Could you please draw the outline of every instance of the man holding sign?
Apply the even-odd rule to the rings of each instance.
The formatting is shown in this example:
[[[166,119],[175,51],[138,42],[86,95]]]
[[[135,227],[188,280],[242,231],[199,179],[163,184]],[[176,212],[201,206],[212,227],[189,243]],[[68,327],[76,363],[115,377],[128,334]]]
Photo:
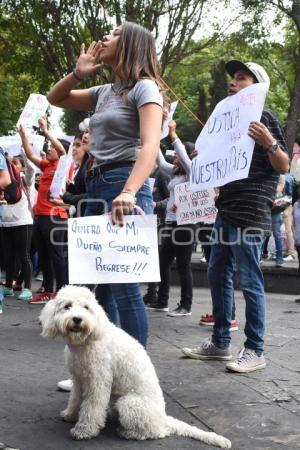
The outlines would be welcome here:
[[[264,281],[260,266],[260,257],[265,235],[271,233],[271,209],[280,172],[284,173],[288,170],[289,164],[282,130],[276,118],[271,111],[264,110],[260,122],[251,121],[247,133],[255,142],[249,173],[240,177],[220,187],[220,193],[216,204],[218,212],[212,235],[212,249],[208,269],[208,274],[213,304],[213,314],[215,323],[211,340],[205,341],[195,348],[182,348],[184,355],[195,359],[206,360],[214,359],[228,361],[232,359],[230,344],[230,323],[231,325],[233,280],[232,261],[236,262],[238,278],[246,303],[245,344],[236,361],[227,363],[227,369],[234,372],[250,372],[264,368],[266,364],[263,354],[264,345],[265,309]],[[244,63],[234,60],[226,63],[226,70],[232,77],[229,87],[229,96],[234,96],[244,89],[256,83],[270,85],[269,76],[262,67],[254,63]],[[245,89],[241,100],[249,103],[249,109],[252,105],[254,90]],[[241,136],[235,136],[231,133],[230,138],[238,140]],[[205,147],[198,150],[205,153]],[[248,137],[242,136],[244,143]]]

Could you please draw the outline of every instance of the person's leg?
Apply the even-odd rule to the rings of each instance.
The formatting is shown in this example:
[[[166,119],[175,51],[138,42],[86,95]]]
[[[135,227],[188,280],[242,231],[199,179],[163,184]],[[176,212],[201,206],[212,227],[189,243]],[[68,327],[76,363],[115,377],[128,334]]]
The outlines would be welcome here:
[[[48,227],[46,225],[47,220],[48,220],[47,216],[39,216],[35,218],[33,231],[37,248],[39,261],[40,265],[43,275],[43,284],[45,292],[49,293],[53,292],[54,284],[54,278],[53,267],[49,252],[48,247],[47,241],[50,239],[48,231]]]
[[[107,297],[103,299],[104,302],[115,300],[118,309],[121,326],[127,332],[138,340],[142,345],[146,346],[148,331],[148,319],[140,289],[138,284],[133,283],[131,284],[111,284],[111,288],[112,296],[110,300]],[[121,168],[110,171],[91,179],[87,179],[87,195],[88,201],[85,216],[92,215],[99,215],[111,210],[111,205],[113,200],[122,190],[132,169],[130,168]],[[152,195],[149,185],[145,184],[136,195],[138,205],[147,213],[152,212]]]
[[[158,290],[158,298],[157,302],[160,307],[164,308],[168,307],[169,294],[170,284],[170,279],[171,265],[175,255],[174,248],[174,244],[172,241],[172,234],[173,226],[167,224],[162,232],[162,240],[159,252],[160,277],[161,279]]]
[[[56,282],[56,293],[66,284],[65,257],[64,259],[65,236],[67,227],[67,220],[62,219],[58,216],[52,217],[48,216],[44,224],[45,228],[44,232],[47,232],[48,236],[47,242],[48,250],[53,266]]]
[[[181,283],[181,294],[180,305],[190,312],[191,308],[193,295],[193,282],[191,266],[191,259],[193,250],[194,240],[194,226],[177,226],[174,230],[173,234],[175,255],[176,257],[176,263]]]
[[[158,290],[158,286],[159,286],[157,282],[149,282],[147,286],[147,291],[143,298],[145,304],[149,304],[152,303],[157,302]]]
[[[264,282],[260,266],[260,261],[261,251],[264,239],[263,234],[259,235],[250,234],[246,235],[244,233],[241,243],[234,247],[237,263],[237,269],[239,276],[239,281],[246,303],[246,323],[245,328],[246,340],[243,348],[235,361],[229,362],[226,366],[227,370],[239,373],[246,373],[262,369],[266,367],[265,359],[263,355],[264,343],[265,315],[265,305]]]
[[[213,225],[201,223],[199,229],[198,227],[196,234],[198,243],[199,242],[200,242],[207,264],[209,263],[210,256],[211,250],[210,239],[213,227]]]
[[[111,322],[112,322],[117,325],[118,318],[117,305],[112,294],[111,285],[107,284],[100,284],[102,285],[97,285],[95,291],[95,296],[99,304],[102,306]]]
[[[213,315],[215,323],[214,326],[212,340],[214,344],[221,348],[229,347],[231,338],[230,335],[230,328],[232,317],[233,285],[233,277],[234,257],[232,248],[233,244],[237,237],[237,229],[223,221],[218,215],[212,235],[214,240],[214,244],[211,249],[211,253],[208,268],[208,276],[213,305]]]
[[[3,251],[5,256],[4,263],[5,261],[5,266],[6,278],[5,287],[10,290],[13,284],[15,264],[16,252],[16,248],[13,233],[12,227],[2,227],[2,235]],[[6,294],[6,289],[5,292]]]
[[[298,257],[298,274],[300,277],[300,246],[296,245],[295,244],[295,249],[297,253]],[[296,303],[300,303],[300,298],[296,298],[295,301]]]
[[[32,232],[32,225],[24,225],[22,226],[14,227],[14,235],[16,247],[16,251],[18,256],[20,260],[21,266],[22,276],[24,280],[24,288],[31,290],[32,272],[32,264],[30,256],[30,252]]]
[[[298,273],[300,277],[300,246],[296,245],[295,247],[298,257]]]
[[[214,326],[211,340],[206,340],[195,348],[183,348],[182,351],[185,356],[195,359],[206,360],[229,360],[232,358],[230,344],[230,331],[232,312],[232,295],[226,295],[225,291],[230,285],[229,277],[232,277],[232,264],[233,254],[231,242],[236,241],[237,235],[237,229],[231,226],[227,223],[218,215],[215,222],[211,239],[212,245],[210,258],[208,268],[208,278],[211,291],[213,306]]]
[[[287,236],[287,256],[295,257],[296,253],[295,249],[295,245],[293,233],[292,229],[293,215],[293,207],[294,206],[290,205],[284,210],[283,215],[283,220]]]
[[[237,269],[240,288],[242,289],[246,304],[246,317],[245,332],[246,336],[245,347],[254,350],[258,356],[262,354],[264,347],[265,313],[265,304],[264,281],[260,265],[260,258],[264,237],[263,235],[246,235],[244,234],[240,245],[233,246],[237,263]]]
[[[266,236],[262,247],[262,253],[261,258],[267,258],[268,256],[268,245],[270,237],[271,236]]]
[[[281,230],[282,220],[281,213],[274,213],[276,214],[272,214],[272,229],[274,237],[275,242],[276,254],[276,265],[279,265],[278,266],[283,264],[283,247],[281,234]]]
[[[121,328],[133,337],[145,347],[146,347],[148,334],[148,319],[144,304],[138,284],[134,283],[128,284],[112,284],[110,285],[113,298],[116,302],[118,309],[120,320]]]

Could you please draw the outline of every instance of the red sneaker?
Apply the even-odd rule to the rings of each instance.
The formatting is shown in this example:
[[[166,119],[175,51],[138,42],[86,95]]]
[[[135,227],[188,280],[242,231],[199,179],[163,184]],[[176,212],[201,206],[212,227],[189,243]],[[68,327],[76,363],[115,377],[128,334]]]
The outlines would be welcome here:
[[[238,324],[237,320],[232,320],[231,324],[230,329],[231,332],[238,331],[239,327],[238,329]]]
[[[199,321],[199,325],[208,326],[214,326],[214,318],[212,314],[205,314],[207,315],[202,315]]]
[[[41,293],[33,297],[28,303],[33,304],[43,304],[48,303],[46,302],[55,298],[56,294],[55,292],[43,292],[45,293]]]
[[[214,319],[212,314],[205,314],[207,315],[202,315],[199,321],[199,325],[205,326],[209,326],[213,327],[214,325]],[[231,324],[230,329],[231,332],[238,331],[238,324],[237,320],[232,320]]]

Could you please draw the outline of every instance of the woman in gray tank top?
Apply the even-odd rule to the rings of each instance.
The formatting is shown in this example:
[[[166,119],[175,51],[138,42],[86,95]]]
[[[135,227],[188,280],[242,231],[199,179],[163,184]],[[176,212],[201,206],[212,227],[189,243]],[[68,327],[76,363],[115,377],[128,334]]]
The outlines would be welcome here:
[[[98,215],[104,213],[103,200],[112,213],[112,221],[122,226],[124,221],[124,215],[132,212],[136,203],[147,213],[152,213],[152,195],[147,180],[155,164],[156,156],[159,148],[163,113],[164,100],[160,86],[158,64],[154,38],[148,30],[134,23],[125,22],[100,41],[92,43],[86,51],[83,44],[75,69],[52,88],[48,96],[49,103],[60,107],[95,112],[90,121],[90,152],[93,157],[93,165],[87,176],[87,196],[89,200],[85,215]],[[122,328],[139,341],[142,345],[146,346],[148,330],[148,323],[144,303],[137,283],[101,285],[98,290],[101,298],[100,302],[112,320],[116,321],[118,311]],[[110,65],[117,81],[112,84],[97,86],[87,89],[74,89],[80,82],[101,69],[105,65]]]

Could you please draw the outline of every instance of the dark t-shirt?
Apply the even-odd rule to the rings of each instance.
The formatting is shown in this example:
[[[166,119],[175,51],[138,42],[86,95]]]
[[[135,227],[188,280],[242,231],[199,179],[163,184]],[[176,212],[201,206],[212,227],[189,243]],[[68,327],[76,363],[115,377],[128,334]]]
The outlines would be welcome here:
[[[235,181],[222,186],[216,204],[219,213],[222,218],[228,222],[238,227],[244,228],[248,227],[259,228],[268,234],[271,230],[271,207],[273,203],[279,178],[279,174],[274,170],[269,160],[268,153],[259,145],[255,143],[252,160],[249,172],[248,178]],[[282,150],[287,151],[283,130],[273,112],[269,110],[264,110],[262,114],[261,121],[269,130],[273,136],[278,142]]]

